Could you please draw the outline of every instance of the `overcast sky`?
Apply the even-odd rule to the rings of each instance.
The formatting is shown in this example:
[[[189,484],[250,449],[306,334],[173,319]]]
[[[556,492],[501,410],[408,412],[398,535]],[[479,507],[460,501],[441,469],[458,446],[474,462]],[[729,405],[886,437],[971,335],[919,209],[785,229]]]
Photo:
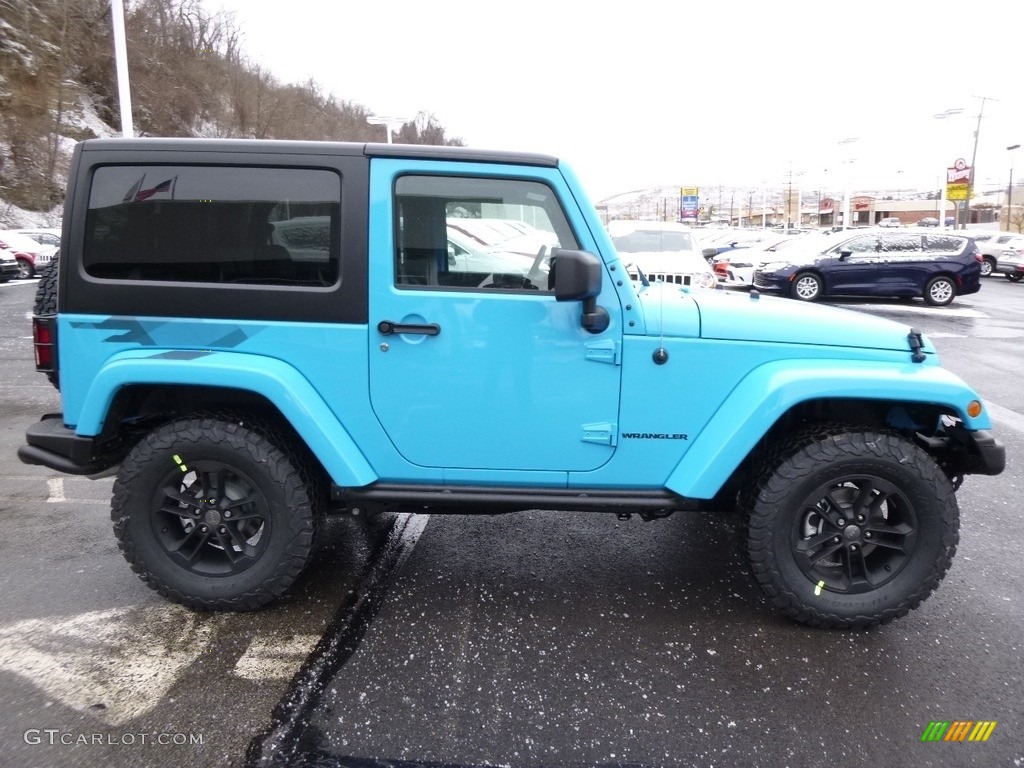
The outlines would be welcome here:
[[[392,0],[388,2],[315,0],[201,0],[210,11],[230,10],[243,34],[243,50],[285,83],[314,79],[338,98],[360,104],[377,115],[411,117],[422,111],[432,113],[449,134],[473,147],[543,152],[561,157],[576,170],[592,199],[656,185],[782,187],[792,171],[806,189],[842,190],[848,170],[853,188],[935,188],[945,167],[961,156],[970,161],[979,111],[986,95],[976,163],[976,184],[984,188],[1007,184],[1011,157],[1006,147],[1024,141],[1024,4],[905,0],[858,3],[646,0],[608,4],[530,0],[496,3],[473,0]],[[957,107],[964,112],[943,121],[932,116]],[[1015,168],[1024,177],[1024,151],[1017,151]]]

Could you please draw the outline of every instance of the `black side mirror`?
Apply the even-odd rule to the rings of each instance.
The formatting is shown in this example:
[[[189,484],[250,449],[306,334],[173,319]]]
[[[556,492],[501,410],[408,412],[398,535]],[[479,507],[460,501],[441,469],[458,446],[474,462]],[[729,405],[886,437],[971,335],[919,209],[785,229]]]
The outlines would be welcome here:
[[[708,247],[703,249],[701,253],[706,260],[711,260],[718,255],[719,252],[717,248],[712,247]]]
[[[840,251],[839,259],[842,261],[848,258],[852,255],[852,251],[846,250],[842,250],[844,251]]]
[[[589,252],[563,249],[552,249],[552,268],[555,272],[555,295],[557,301],[583,301],[581,325],[591,333],[601,333],[609,326],[610,320],[607,310],[597,305],[596,298],[599,294],[602,286],[603,266],[597,257]]]

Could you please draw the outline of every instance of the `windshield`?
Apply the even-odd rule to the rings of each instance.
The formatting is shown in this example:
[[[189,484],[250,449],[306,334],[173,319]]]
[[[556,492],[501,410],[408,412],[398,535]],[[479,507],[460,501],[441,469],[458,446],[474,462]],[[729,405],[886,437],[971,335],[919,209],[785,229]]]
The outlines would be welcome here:
[[[693,238],[689,232],[650,230],[638,230],[628,234],[612,238],[618,252],[625,253],[666,252],[691,251],[695,248]]]

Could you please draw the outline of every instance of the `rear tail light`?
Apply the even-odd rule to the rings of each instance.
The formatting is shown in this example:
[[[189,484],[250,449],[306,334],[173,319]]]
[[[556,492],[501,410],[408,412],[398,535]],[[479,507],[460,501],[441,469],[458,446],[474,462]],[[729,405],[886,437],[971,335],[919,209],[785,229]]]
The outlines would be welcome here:
[[[37,371],[46,372],[56,372],[56,329],[55,316],[33,316],[33,336],[36,366]]]
[[[713,269],[716,275],[723,277],[728,277],[728,261],[716,261],[713,265]]]

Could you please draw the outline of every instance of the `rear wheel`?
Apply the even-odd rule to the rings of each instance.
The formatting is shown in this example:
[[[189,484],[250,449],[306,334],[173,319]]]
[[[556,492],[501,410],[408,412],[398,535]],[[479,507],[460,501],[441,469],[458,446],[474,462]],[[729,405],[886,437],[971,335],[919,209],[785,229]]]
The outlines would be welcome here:
[[[296,580],[310,557],[314,535],[314,509],[302,473],[289,456],[259,432],[234,422],[211,419],[193,419],[170,423],[147,436],[127,455],[114,485],[111,516],[121,550],[132,567],[149,586],[171,600],[196,609],[255,609],[281,596]]]
[[[1017,282],[1024,278],[1024,274],[1016,273],[1014,274],[1007,274],[1007,277],[1010,281]]]
[[[791,294],[793,298],[805,301],[814,301],[820,298],[823,288],[823,284],[821,278],[814,273],[806,272],[797,275],[792,284],[791,289]]]
[[[17,259],[18,269],[18,277],[24,279],[33,277],[35,273],[31,263],[24,259]]]
[[[931,279],[927,284],[924,291],[923,297],[926,303],[933,306],[944,306],[950,304],[956,296],[956,288],[951,278],[944,276],[938,276]]]
[[[774,465],[764,470],[747,502],[751,505],[748,547],[753,573],[771,600],[787,616],[815,627],[862,628],[887,622],[914,609],[935,590],[948,569],[958,542],[959,511],[950,481],[926,452],[898,435],[865,431],[806,436],[774,454]]]

